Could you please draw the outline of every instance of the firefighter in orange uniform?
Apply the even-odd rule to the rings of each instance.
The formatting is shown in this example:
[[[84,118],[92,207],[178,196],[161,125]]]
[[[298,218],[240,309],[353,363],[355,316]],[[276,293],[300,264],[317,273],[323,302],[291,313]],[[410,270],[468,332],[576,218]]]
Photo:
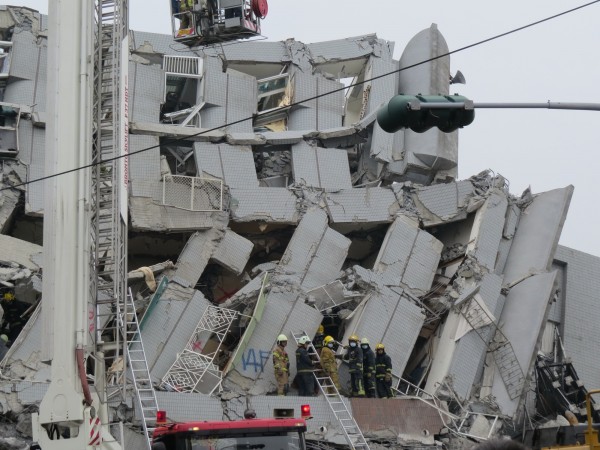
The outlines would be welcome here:
[[[192,25],[191,16],[191,12],[193,9],[194,4],[194,0],[179,0],[179,12],[181,13],[180,18],[181,22],[180,23],[180,30],[190,28]]]
[[[287,342],[287,338],[284,334],[280,334],[277,339],[277,344],[273,351],[273,363],[276,382],[277,380],[277,394],[281,396],[285,396],[289,388],[289,357],[285,349]]]
[[[323,346],[321,350],[320,356],[320,360],[321,366],[324,372],[330,377],[336,388],[339,392],[340,387],[339,382],[338,369],[335,356],[334,345],[335,345],[334,340],[332,336],[326,336],[323,340]]]

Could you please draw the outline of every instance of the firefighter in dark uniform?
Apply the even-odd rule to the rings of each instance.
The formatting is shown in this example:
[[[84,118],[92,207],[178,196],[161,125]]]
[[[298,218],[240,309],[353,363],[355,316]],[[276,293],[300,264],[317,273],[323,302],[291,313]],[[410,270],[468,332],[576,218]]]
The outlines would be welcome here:
[[[363,386],[363,356],[362,351],[358,343],[360,338],[354,334],[349,337],[349,344],[343,359],[349,363],[349,371],[351,379],[351,395],[354,396],[364,397],[365,393]]]
[[[314,337],[313,341],[313,345],[318,354],[320,354],[321,350],[323,347],[323,341],[325,336],[324,333],[324,329],[323,325],[319,325],[317,333]]]
[[[16,299],[12,292],[5,292],[2,300],[0,303],[4,312],[0,326],[1,330],[8,335],[10,342],[14,342],[25,324],[25,319],[21,317],[25,310],[24,304]]]
[[[376,381],[377,393],[379,398],[393,398],[393,393],[391,388],[392,384],[392,364],[390,356],[385,353],[385,345],[379,342],[376,346],[376,356],[375,360],[376,374]]]
[[[366,337],[361,340],[361,348],[363,355],[363,373],[364,387],[368,398],[376,398],[375,366],[375,355],[373,351],[370,347],[369,341]]]
[[[310,342],[309,336],[302,336],[298,341],[298,347],[296,351],[296,357],[297,381],[299,393],[300,396],[314,396],[314,364],[316,363],[309,355],[307,347]]]

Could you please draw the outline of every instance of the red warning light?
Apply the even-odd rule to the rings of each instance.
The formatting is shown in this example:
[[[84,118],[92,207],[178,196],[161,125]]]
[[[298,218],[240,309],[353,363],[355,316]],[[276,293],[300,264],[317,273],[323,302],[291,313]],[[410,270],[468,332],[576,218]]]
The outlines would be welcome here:
[[[308,419],[312,418],[310,406],[309,404],[303,404],[305,405],[301,405],[301,417],[304,419]]]
[[[167,422],[167,416],[166,411],[162,410],[158,410],[156,414],[156,424],[166,424]]]

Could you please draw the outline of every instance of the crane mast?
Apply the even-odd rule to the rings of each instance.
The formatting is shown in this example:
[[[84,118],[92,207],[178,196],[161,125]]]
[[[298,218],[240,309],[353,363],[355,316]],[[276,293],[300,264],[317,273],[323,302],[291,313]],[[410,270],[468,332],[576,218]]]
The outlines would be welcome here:
[[[122,449],[120,445],[109,432],[108,391],[125,394],[124,386],[111,387],[107,382],[105,372],[107,364],[119,361],[125,367],[126,344],[124,324],[118,315],[125,315],[127,264],[127,188],[128,108],[127,77],[128,45],[127,0],[54,0],[49,3],[48,71],[46,143],[46,176],[61,174],[47,179],[45,192],[43,301],[42,305],[44,345],[42,351],[45,360],[51,360],[51,383],[40,405],[39,413],[32,415],[33,439],[42,450]],[[125,375],[121,373],[112,378],[124,384]]]

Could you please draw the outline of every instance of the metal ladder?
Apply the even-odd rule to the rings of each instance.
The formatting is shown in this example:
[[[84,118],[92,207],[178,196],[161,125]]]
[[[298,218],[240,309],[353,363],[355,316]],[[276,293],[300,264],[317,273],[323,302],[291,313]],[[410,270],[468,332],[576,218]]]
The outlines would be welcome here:
[[[348,409],[342,397],[330,377],[326,375],[322,376],[318,375],[317,372],[313,372],[318,385],[326,400],[331,410],[340,424],[344,433],[347,442],[352,449],[362,449],[369,450],[369,446],[353,416]],[[315,360],[320,362],[319,355],[311,341],[308,346],[308,354]],[[297,345],[300,338],[309,335],[304,331],[291,332],[293,337]]]
[[[120,314],[120,318],[126,330],[127,350],[127,357],[129,364],[129,369],[133,379],[137,400],[142,416],[143,429],[148,441],[148,448],[150,448],[153,430],[156,428],[156,414],[158,410],[158,405],[156,396],[150,374],[140,331],[139,324],[131,290],[129,290],[128,297],[128,304],[127,313]]]
[[[127,0],[94,0],[95,29],[93,63],[92,139],[90,203],[91,215],[90,288],[95,310],[95,353],[103,368],[116,367],[116,375],[106,381],[110,396],[120,392],[124,399],[126,391],[126,378],[122,372],[127,363],[123,361],[126,351],[125,329],[120,327],[118,312],[126,310],[127,282],[127,203],[121,200],[127,195],[123,171],[124,162],[119,158],[127,133],[127,118],[121,115],[122,91],[121,73],[128,70],[127,65],[122,63],[122,41],[128,33],[127,18]],[[121,136],[123,120],[125,123],[125,136]]]
[[[517,359],[513,348],[510,342],[487,313],[474,296],[466,302],[466,304],[461,307],[460,312],[480,338],[485,342],[489,350],[492,354],[496,365],[510,398],[514,399],[520,396],[523,390],[525,383],[525,377],[522,369]],[[490,333],[494,334],[490,341]]]

